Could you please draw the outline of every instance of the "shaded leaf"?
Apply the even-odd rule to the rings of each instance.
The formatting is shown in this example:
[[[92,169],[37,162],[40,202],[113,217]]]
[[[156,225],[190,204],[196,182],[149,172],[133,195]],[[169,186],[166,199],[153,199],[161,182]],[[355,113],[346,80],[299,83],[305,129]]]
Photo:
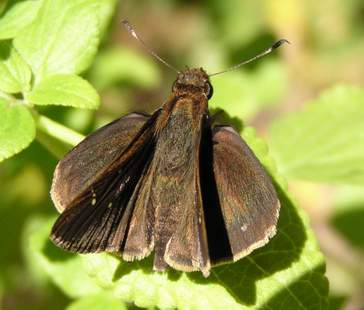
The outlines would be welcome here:
[[[99,106],[100,97],[94,88],[84,79],[76,75],[54,75],[46,78],[39,83],[32,91],[27,98],[32,103],[38,105],[56,105],[71,106],[80,108],[95,109]]]
[[[96,52],[99,40],[98,17],[98,9],[96,0],[76,0],[72,1],[52,0],[44,0],[42,5],[34,22],[18,36],[14,39],[14,44],[18,51],[29,64],[38,81],[44,76],[54,73],[79,73],[85,70],[91,62]]]
[[[340,310],[344,309],[346,303],[348,298],[343,296],[330,296],[329,303],[330,306],[329,307],[330,310]]]
[[[18,153],[29,145],[35,137],[35,126],[34,121],[30,113],[26,107],[19,105],[13,105],[0,98],[0,114],[1,118],[0,125],[0,161],[10,157]]]
[[[309,103],[303,111],[292,114],[278,120],[273,124],[270,130],[270,145],[281,173],[292,179],[301,179],[331,183],[354,184],[364,184],[364,178],[364,88],[352,86],[339,86],[326,91],[317,99]]]
[[[280,98],[284,95],[287,83],[287,78],[286,73],[283,68],[279,63],[271,62],[266,61],[262,64],[256,72],[248,72],[240,71],[234,72],[224,75],[212,77],[212,82],[214,89],[214,94],[209,103],[210,108],[221,108],[229,113],[233,117],[237,117],[246,121],[251,119],[265,107],[278,103]]]
[[[8,0],[3,0],[0,4],[0,14],[2,14],[5,9],[5,8],[7,5]]]
[[[80,255],[69,254],[57,248],[49,241],[48,236],[54,220],[44,221],[29,237],[29,243],[35,256],[50,278],[72,297],[80,293],[72,289],[78,285],[78,277],[81,272],[88,285],[94,285],[110,293],[125,302],[133,302],[140,307],[157,307],[163,309],[176,308],[211,309],[321,309],[327,307],[328,284],[324,274],[325,269],[323,257],[319,250],[314,236],[308,225],[306,216],[296,209],[292,202],[280,185],[276,183],[282,207],[276,236],[265,246],[255,251],[247,257],[233,264],[228,264],[213,268],[210,276],[206,279],[199,273],[183,273],[172,270],[162,273],[152,271],[152,256],[139,262],[127,263],[112,255],[104,253],[100,254]],[[274,170],[267,155],[267,149],[263,142],[256,138],[253,130],[245,129],[243,133],[246,140],[270,171]],[[68,271],[71,265],[78,269],[75,276]],[[63,263],[66,270],[61,272]]]
[[[221,40],[230,47],[236,47],[248,42],[261,33],[264,25],[264,14],[261,14],[262,8],[264,8],[264,4],[261,0],[255,1],[246,1],[234,0],[226,1],[213,0],[208,8],[210,9],[215,17],[214,22],[220,24],[217,30],[221,30]],[[242,27],[242,21],[244,21],[244,26]]]
[[[18,93],[24,91],[30,90],[31,71],[29,67],[26,62],[22,59],[14,47],[7,43],[2,42],[0,45],[0,77],[1,75],[0,84],[0,90],[9,93]]]
[[[139,86],[147,88],[155,87],[160,82],[160,77],[157,65],[152,60],[146,59],[146,57],[140,55],[132,50],[118,46],[109,49],[99,54],[97,57],[90,73],[90,78],[93,83],[99,90],[121,82],[133,83]]]
[[[15,4],[0,18],[0,39],[8,39],[13,38],[32,22],[36,16],[40,7],[42,1],[23,1]]]
[[[364,232],[363,228],[364,218],[364,186],[346,186],[338,189],[335,196],[334,207],[335,212],[331,219],[332,226],[353,245],[364,251]]]

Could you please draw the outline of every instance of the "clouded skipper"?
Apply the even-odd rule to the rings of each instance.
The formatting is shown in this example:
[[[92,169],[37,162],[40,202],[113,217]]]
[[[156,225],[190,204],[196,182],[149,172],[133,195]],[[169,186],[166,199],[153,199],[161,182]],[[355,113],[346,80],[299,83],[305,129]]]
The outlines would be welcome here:
[[[187,69],[181,72],[175,69],[158,56],[141,40],[128,22],[124,21],[127,30],[155,57],[179,74],[172,88],[172,93],[163,106],[151,115],[131,113],[99,129],[87,137],[59,162],[55,171],[51,192],[53,202],[61,214],[52,228],[51,238],[55,244],[66,250],[81,253],[91,253],[104,251],[119,253],[125,261],[142,260],[154,250],[154,270],[161,271],[169,266],[182,271],[200,271],[207,277],[212,266],[222,262],[236,261],[262,246],[275,234],[280,205],[272,182],[254,154],[233,127],[212,125],[208,109],[208,101],[213,91],[209,77],[203,69]],[[281,40],[261,54],[230,69],[234,69],[267,54],[287,41]]]

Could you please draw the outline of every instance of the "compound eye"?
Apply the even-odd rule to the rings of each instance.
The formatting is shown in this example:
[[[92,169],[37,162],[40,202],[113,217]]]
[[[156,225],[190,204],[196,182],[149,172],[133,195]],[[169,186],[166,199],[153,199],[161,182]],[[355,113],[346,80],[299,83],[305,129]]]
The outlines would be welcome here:
[[[210,82],[208,82],[210,81],[206,82],[205,88],[205,92],[207,96],[208,100],[209,99],[212,97],[213,93],[213,88]]]
[[[176,90],[177,84],[177,80],[175,80],[172,85],[172,92],[175,92]]]

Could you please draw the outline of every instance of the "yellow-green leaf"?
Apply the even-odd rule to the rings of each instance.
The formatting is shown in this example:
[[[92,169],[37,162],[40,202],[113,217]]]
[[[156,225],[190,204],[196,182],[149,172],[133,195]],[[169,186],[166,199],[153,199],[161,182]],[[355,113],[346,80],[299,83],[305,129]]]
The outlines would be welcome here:
[[[96,52],[99,40],[98,15],[98,1],[94,0],[75,0],[71,1],[55,0],[44,0],[36,18],[31,25],[24,30],[14,40],[14,45],[22,56],[30,65],[37,81],[48,75],[58,73],[79,73],[85,70],[91,62]]]
[[[91,84],[82,78],[76,75],[54,75],[46,78],[39,83],[32,91],[27,98],[32,103],[38,105],[56,105],[71,106],[80,108],[95,109],[99,106],[100,99],[98,94]]]
[[[31,75],[31,71],[29,67],[25,61],[21,57],[14,47],[7,43],[1,42],[0,45],[0,90],[1,90],[7,93],[17,93],[29,90],[30,88]]]
[[[14,4],[0,19],[0,39],[9,39],[15,37],[19,33],[33,21],[36,16],[39,9],[42,1],[23,1]]]
[[[289,178],[331,183],[352,184],[364,184],[364,89],[356,86],[339,86],[328,90],[307,105],[304,110],[287,116],[276,121],[272,126],[270,132],[270,146],[279,168],[280,172]]]
[[[25,106],[11,104],[0,98],[0,161],[1,161],[14,155],[27,147],[32,142],[35,137],[35,125],[32,116]]]

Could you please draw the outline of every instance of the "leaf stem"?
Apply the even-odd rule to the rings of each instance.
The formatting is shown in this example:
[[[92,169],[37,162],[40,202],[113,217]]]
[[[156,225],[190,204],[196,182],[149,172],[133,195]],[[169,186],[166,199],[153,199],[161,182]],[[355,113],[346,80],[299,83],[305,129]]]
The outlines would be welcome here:
[[[84,136],[52,120],[45,116],[38,114],[35,110],[31,110],[35,119],[37,128],[44,133],[61,141],[68,144],[73,146],[77,144],[83,140]]]
[[[52,154],[58,159],[60,159],[69,151],[69,147],[68,144],[65,144],[46,134],[39,130],[38,129],[36,136],[36,140]]]
[[[7,94],[4,92],[0,91],[0,98],[8,100],[12,100],[12,97]]]

